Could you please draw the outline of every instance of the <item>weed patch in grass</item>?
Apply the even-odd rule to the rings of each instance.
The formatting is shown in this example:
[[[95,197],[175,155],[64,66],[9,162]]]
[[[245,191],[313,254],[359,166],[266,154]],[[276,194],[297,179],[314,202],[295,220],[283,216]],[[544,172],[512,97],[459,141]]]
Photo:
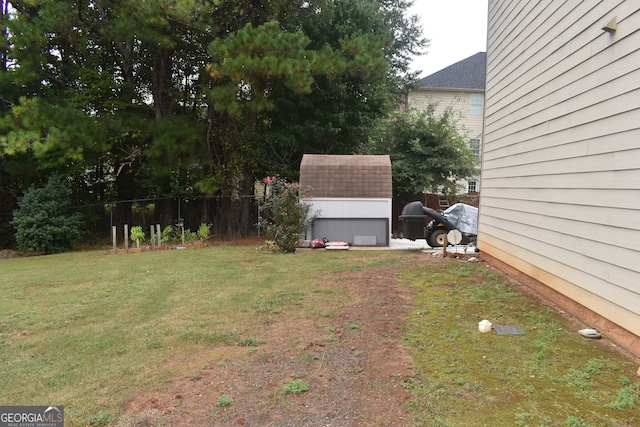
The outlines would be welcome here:
[[[608,409],[621,410],[630,409],[632,410],[636,408],[640,399],[640,390],[637,384],[634,386],[627,386],[617,390],[615,398],[610,402],[603,406]]]
[[[106,412],[101,412],[89,418],[89,425],[92,427],[101,427],[106,426],[110,423],[114,421],[116,419],[112,415]]]
[[[283,388],[284,394],[298,394],[309,390],[309,383],[301,379],[291,379]]]
[[[231,397],[224,395],[220,395],[222,396],[219,396],[216,402],[216,406],[221,407],[229,407],[233,403],[233,399]]]
[[[262,344],[263,344],[267,341],[260,339],[259,339],[252,337],[248,337],[238,340],[237,345],[241,346],[252,347]]]

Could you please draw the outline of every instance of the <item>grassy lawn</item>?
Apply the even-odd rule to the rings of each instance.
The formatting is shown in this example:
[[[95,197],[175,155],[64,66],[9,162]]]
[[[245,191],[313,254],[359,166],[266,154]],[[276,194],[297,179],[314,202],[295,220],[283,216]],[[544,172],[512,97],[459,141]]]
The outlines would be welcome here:
[[[195,366],[189,356],[217,345],[255,346],[259,341],[254,329],[283,316],[322,316],[346,302],[343,288],[317,288],[317,277],[332,273],[358,271],[382,264],[399,264],[408,255],[401,251],[357,251],[324,253],[320,256],[257,253],[255,247],[229,245],[192,250],[170,251],[111,256],[103,250],[0,261],[0,405],[64,405],[67,426],[106,425],[118,418],[124,402],[146,390],[161,389],[171,377],[188,375],[204,366]],[[412,397],[407,406],[419,426],[622,426],[639,424],[637,366],[599,342],[578,337],[576,326],[517,290],[518,285],[476,263],[416,263],[398,273],[404,283],[418,289],[415,311],[405,331],[406,344],[414,356],[416,376],[403,383]],[[519,325],[527,332],[525,336],[502,336],[477,333],[477,322],[485,317],[495,324]]]
[[[416,415],[417,424],[423,426],[635,426],[640,425],[640,396],[635,364],[601,342],[583,338],[577,334],[579,326],[566,320],[557,312],[518,290],[518,284],[478,264],[451,263],[431,266],[420,265],[405,273],[405,279],[420,291],[415,310],[406,334],[406,346],[411,348],[418,376],[404,384],[414,397],[409,406]],[[502,335],[478,332],[478,321],[488,319],[495,325],[519,325],[526,335]]]
[[[200,367],[189,366],[189,355],[215,345],[253,345],[252,329],[284,311],[291,316],[301,311],[320,317],[320,311],[339,304],[342,296],[341,290],[316,292],[315,278],[327,273],[362,269],[380,262],[392,262],[400,253],[379,258],[351,252],[347,262],[343,253],[324,256],[300,256],[256,253],[256,247],[218,246],[195,250],[169,251],[112,256],[103,251],[80,252],[50,256],[4,260],[0,262],[0,358],[0,403],[17,405],[64,405],[67,425],[105,425],[116,419],[124,401],[144,390],[162,387],[164,381],[176,375],[185,375]],[[167,364],[168,360],[185,362]]]

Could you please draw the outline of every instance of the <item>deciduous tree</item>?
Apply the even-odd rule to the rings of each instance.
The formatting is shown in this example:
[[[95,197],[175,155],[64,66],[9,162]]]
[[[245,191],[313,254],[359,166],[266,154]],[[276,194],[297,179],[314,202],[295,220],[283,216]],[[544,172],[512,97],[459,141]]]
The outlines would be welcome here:
[[[389,154],[391,159],[394,197],[403,198],[412,197],[425,191],[457,194],[457,181],[474,176],[477,172],[477,164],[463,134],[458,128],[458,113],[448,107],[441,114],[437,114],[437,105],[432,103],[423,111],[412,111],[396,114],[381,123],[378,135],[370,140],[365,150],[372,154]]]

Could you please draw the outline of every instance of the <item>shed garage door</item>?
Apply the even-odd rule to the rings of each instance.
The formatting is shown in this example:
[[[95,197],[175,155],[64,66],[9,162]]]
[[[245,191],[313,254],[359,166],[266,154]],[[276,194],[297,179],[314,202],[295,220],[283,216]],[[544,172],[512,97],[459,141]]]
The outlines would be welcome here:
[[[343,241],[355,246],[389,246],[389,222],[388,218],[316,218],[312,224],[312,235],[313,239],[320,239],[325,238],[331,241]]]

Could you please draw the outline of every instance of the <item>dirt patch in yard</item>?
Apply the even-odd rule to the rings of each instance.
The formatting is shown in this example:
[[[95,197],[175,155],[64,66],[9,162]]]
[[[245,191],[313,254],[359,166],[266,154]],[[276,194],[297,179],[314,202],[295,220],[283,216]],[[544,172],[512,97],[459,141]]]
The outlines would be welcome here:
[[[417,291],[402,284],[397,277],[398,271],[411,265],[462,261],[454,258],[433,257],[431,253],[405,252],[401,262],[328,276],[319,279],[318,289],[340,287],[345,292],[344,304],[325,308],[320,302],[316,306],[315,315],[308,314],[302,318],[281,314],[274,317],[273,321],[251,332],[258,341],[247,347],[237,346],[213,347],[186,360],[166,361],[168,367],[203,366],[187,376],[179,377],[127,402],[116,427],[256,426],[297,427],[407,426],[413,424],[406,405],[412,399],[403,386],[403,382],[414,375],[411,358],[402,343],[403,328],[413,308],[413,302]],[[523,287],[523,291],[530,292],[571,320],[578,330],[588,318],[577,319],[538,293]],[[283,386],[295,379],[306,381],[309,390],[296,394],[287,394]],[[307,303],[314,304],[314,292],[305,296]],[[481,266],[497,271],[483,262]],[[516,278],[532,286],[516,274]],[[227,397],[227,406],[220,398]],[[605,338],[604,344],[614,345]]]
[[[187,377],[176,378],[167,386],[131,400],[126,405],[117,427],[160,426],[280,426],[387,426],[410,425],[410,416],[403,405],[409,398],[401,383],[412,375],[412,360],[401,344],[402,329],[411,311],[414,291],[399,284],[395,274],[403,263],[438,262],[429,254],[409,252],[403,262],[321,279],[320,287],[344,287],[347,295],[344,305],[313,317],[294,319],[281,315],[253,335],[262,341],[253,347],[217,347],[193,356],[189,363],[207,367]],[[286,393],[283,387],[293,379],[302,379],[310,385],[308,391],[294,394]],[[219,404],[221,395],[233,400],[227,407]]]

